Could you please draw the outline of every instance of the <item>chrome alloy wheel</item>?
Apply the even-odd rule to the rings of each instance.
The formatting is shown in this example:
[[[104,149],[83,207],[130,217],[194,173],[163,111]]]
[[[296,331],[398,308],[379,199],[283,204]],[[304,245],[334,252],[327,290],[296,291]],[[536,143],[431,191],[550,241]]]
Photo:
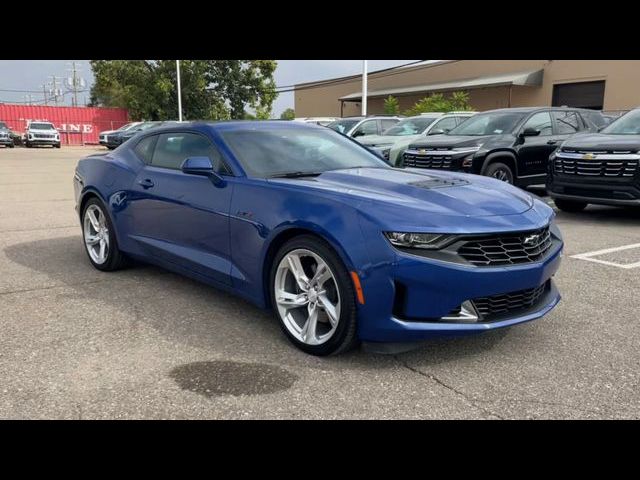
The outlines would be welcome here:
[[[105,216],[101,209],[96,205],[92,204],[85,211],[83,222],[83,229],[85,245],[92,260],[97,264],[102,264],[107,260],[109,252],[109,231],[106,222]]]
[[[335,276],[325,261],[318,255],[308,249],[296,249],[286,254],[279,263],[275,276],[274,292],[279,315],[288,331],[298,340],[308,345],[319,345],[324,343],[332,337],[336,330],[339,322],[341,309],[339,290]]]
[[[504,170],[502,169],[498,169],[493,173],[493,177],[497,179],[505,182],[509,182],[510,180],[508,173]]]

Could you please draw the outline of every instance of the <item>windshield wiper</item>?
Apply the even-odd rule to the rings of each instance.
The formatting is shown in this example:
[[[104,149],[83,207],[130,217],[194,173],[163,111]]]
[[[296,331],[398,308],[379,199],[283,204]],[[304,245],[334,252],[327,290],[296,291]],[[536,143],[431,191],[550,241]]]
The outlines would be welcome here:
[[[270,176],[269,178],[296,178],[307,177],[318,176],[322,174],[324,172],[309,172],[297,171],[295,172],[290,172],[271,175]]]

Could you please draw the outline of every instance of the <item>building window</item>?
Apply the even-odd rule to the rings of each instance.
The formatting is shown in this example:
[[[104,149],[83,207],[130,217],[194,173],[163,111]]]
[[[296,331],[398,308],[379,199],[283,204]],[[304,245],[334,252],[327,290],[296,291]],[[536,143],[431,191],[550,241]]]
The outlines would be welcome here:
[[[597,81],[559,84],[555,84],[553,88],[552,106],[564,106],[602,110],[604,104],[605,80]]]

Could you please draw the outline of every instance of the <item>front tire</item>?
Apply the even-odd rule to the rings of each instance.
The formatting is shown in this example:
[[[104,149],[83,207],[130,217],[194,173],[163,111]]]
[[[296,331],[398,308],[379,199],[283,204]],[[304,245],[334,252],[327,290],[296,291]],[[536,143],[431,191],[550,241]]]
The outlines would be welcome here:
[[[282,246],[276,255],[271,270],[269,279],[270,297],[274,313],[287,337],[296,347],[309,354],[320,356],[333,355],[347,351],[357,345],[356,328],[356,304],[354,288],[349,273],[338,255],[325,241],[310,235],[303,235],[290,240]]]
[[[109,217],[106,213],[106,209],[103,203],[98,199],[94,197],[87,201],[83,209],[82,218],[82,231],[85,250],[92,265],[97,269],[103,271],[114,271],[123,268],[127,265],[127,257],[119,250],[113,226]]]
[[[554,203],[560,210],[571,213],[577,213],[582,211],[589,205],[585,202],[571,200],[561,199],[554,199]]]
[[[502,162],[496,162],[489,165],[485,171],[484,175],[490,177],[500,180],[513,185],[514,181],[514,175],[510,167]]]

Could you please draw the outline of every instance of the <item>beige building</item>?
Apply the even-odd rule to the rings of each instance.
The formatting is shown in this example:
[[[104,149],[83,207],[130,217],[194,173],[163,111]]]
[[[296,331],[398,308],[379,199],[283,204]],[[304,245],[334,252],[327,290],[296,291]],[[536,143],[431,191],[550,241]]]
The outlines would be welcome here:
[[[478,111],[509,107],[536,106],[559,106],[564,105],[604,110],[610,112],[623,111],[640,106],[640,61],[634,60],[450,60],[423,64],[370,73],[368,77],[368,114],[383,113],[383,101],[391,94],[399,100],[401,112],[410,107],[420,99],[432,93],[450,93],[456,91],[465,91],[469,94],[472,107]],[[321,85],[326,81],[298,84],[295,88],[295,113],[297,117],[318,116],[346,116],[361,115],[362,79],[360,75],[331,79],[327,85]]]

